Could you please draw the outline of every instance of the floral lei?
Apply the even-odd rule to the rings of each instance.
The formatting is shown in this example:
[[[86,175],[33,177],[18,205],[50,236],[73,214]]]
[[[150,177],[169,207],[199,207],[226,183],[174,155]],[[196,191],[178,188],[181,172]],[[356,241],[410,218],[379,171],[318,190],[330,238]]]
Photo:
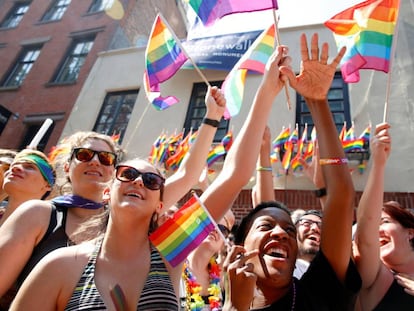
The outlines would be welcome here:
[[[205,302],[200,294],[201,288],[200,284],[198,283],[188,267],[188,264],[187,260],[184,264],[183,277],[185,281],[186,287],[186,310],[197,311],[202,310],[205,306]],[[221,310],[221,297],[220,278],[220,274],[221,270],[214,257],[211,257],[209,264],[209,272],[210,284],[208,288],[209,297],[208,297],[210,308],[210,310],[215,311]]]

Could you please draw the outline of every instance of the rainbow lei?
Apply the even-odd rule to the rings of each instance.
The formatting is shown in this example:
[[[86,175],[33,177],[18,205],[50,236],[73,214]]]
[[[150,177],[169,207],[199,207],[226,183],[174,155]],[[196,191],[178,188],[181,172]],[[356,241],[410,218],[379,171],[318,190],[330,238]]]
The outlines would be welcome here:
[[[205,303],[200,293],[202,288],[192,273],[188,267],[188,263],[187,261],[184,263],[183,278],[185,280],[186,288],[186,311],[201,311],[205,307]],[[212,311],[218,311],[222,309],[221,297],[220,278],[220,274],[221,270],[214,257],[211,257],[209,264],[209,270],[210,284],[208,288],[209,297],[208,297],[210,309]]]

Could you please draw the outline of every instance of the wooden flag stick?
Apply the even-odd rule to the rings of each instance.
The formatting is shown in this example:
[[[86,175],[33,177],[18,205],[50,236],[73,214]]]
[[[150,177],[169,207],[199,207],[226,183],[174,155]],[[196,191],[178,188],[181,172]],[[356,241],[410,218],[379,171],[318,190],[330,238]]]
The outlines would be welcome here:
[[[383,122],[387,122],[388,104],[389,98],[390,96],[391,82],[392,64],[395,56],[395,52],[397,43],[398,33],[398,27],[399,23],[398,22],[398,17],[397,19],[395,29],[394,33],[395,33],[392,43],[390,58],[389,63],[389,71],[387,74],[386,95],[384,107],[383,118]]]
[[[274,21],[275,27],[276,46],[279,46],[280,44],[280,35],[278,25],[278,19],[276,15],[276,9],[272,10],[273,14]],[[285,86],[285,93],[287,101],[287,104],[288,110],[291,110],[291,102],[290,98],[288,85],[288,81],[286,81],[284,82]]]
[[[196,64],[190,56],[189,56],[181,42],[176,35],[166,20],[162,15],[160,12],[159,15],[162,20],[167,27],[170,31],[178,45],[184,54],[192,64],[194,68],[200,76],[207,86],[207,87],[211,87],[211,86],[207,79]]]

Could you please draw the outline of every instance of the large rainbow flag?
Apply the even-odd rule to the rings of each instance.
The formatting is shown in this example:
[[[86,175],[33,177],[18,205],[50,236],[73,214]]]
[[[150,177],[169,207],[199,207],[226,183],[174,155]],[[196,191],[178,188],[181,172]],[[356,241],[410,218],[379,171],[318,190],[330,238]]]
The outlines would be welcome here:
[[[178,102],[178,99],[172,96],[165,97],[161,97],[160,88],[159,84],[171,78],[181,67],[186,62],[187,57],[178,44],[172,32],[163,20],[160,14],[158,14],[154,22],[145,53],[145,59],[146,69],[144,73],[144,88],[149,100],[157,110],[163,110]]]
[[[367,0],[343,11],[334,16],[324,24],[334,32],[335,39],[339,48],[346,46],[347,50],[341,62],[341,69],[344,81],[350,83],[354,83],[360,80],[359,69],[371,69],[381,71],[388,73],[390,66],[390,60],[394,30],[397,22],[399,6],[399,0]]]
[[[241,108],[243,98],[245,81],[246,75],[248,71],[251,71],[263,74],[265,70],[266,63],[274,50],[275,42],[275,25],[273,24],[265,30],[259,36],[231,70],[223,83],[222,87],[227,101],[226,110],[223,118],[228,119],[238,114]]]
[[[195,249],[208,235],[212,231],[217,227],[214,221],[210,216],[208,212],[195,195],[190,199],[175,213],[173,217],[169,219],[148,237],[153,244],[169,263],[174,267],[183,262],[191,251]]]
[[[204,25],[211,25],[217,20],[221,18],[226,15],[237,13],[258,11],[270,9],[278,9],[278,5],[276,0],[209,0],[186,0],[193,9],[200,19]]]

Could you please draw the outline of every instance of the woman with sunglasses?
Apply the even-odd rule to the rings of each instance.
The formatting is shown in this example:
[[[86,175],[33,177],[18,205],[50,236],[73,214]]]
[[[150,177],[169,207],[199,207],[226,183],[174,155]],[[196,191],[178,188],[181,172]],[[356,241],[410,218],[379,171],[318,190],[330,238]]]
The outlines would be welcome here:
[[[0,297],[17,279],[20,285],[39,260],[52,250],[81,242],[85,238],[75,233],[84,222],[104,211],[103,197],[103,191],[113,175],[118,155],[120,151],[109,136],[91,132],[78,132],[67,138],[53,152],[58,168],[65,173],[59,178],[69,182],[62,185],[62,192],[67,195],[55,198],[50,202],[43,201],[31,202],[26,205],[22,212],[15,216],[8,226],[0,230],[0,275],[4,276],[0,285]],[[164,201],[167,206],[171,206],[187,193],[190,188],[196,183],[204,167],[207,156],[217,128],[217,124],[225,111],[225,100],[223,95],[216,87],[212,87],[206,94],[206,113],[204,123],[200,126],[197,138],[176,173],[166,180],[166,192]],[[28,226],[20,226],[21,222]],[[17,232],[12,235],[8,232]],[[159,215],[154,213],[153,217]]]
[[[116,178],[110,188],[104,193],[109,200],[110,214],[106,232],[101,244],[87,243],[57,250],[46,257],[36,266],[21,288],[10,310],[77,310],[81,309],[86,310],[178,310],[179,287],[182,271],[182,265],[172,266],[153,248],[148,237],[151,225],[154,221],[154,213],[160,214],[163,209],[163,184],[158,190],[154,190],[161,179],[154,176],[159,174],[155,168],[146,161],[136,160],[124,163],[128,168],[118,167]],[[217,221],[223,217],[242,188],[251,178],[260,147],[260,142],[275,96],[285,87],[279,73],[279,65],[289,65],[289,58],[285,56],[286,47],[280,46],[269,61],[269,65],[246,120],[232,146],[225,160],[222,171],[200,198],[212,216]],[[205,166],[205,158],[200,165]],[[90,299],[81,299],[89,295]],[[137,175],[134,170],[142,173]]]
[[[358,205],[357,212],[357,227],[355,232],[354,251],[355,261],[362,278],[363,284],[359,297],[359,304],[357,310],[414,310],[414,297],[410,293],[410,280],[405,277],[414,275],[414,211],[404,207],[395,201],[383,202],[385,169],[387,161],[391,152],[391,137],[389,131],[390,127],[389,123],[382,123],[377,125],[370,144],[372,163],[365,188]]]

